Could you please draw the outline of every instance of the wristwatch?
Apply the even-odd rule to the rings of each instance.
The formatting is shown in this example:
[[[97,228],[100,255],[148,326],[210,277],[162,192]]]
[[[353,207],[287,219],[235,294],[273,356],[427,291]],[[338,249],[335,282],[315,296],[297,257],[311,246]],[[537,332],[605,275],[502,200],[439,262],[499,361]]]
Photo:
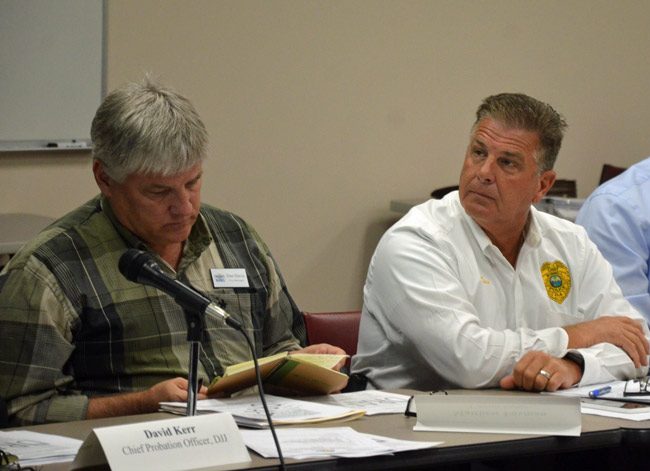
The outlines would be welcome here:
[[[579,353],[574,351],[570,351],[562,358],[568,360],[569,360],[575,363],[580,367],[581,373],[582,374],[584,374],[584,370],[585,364],[583,356]]]

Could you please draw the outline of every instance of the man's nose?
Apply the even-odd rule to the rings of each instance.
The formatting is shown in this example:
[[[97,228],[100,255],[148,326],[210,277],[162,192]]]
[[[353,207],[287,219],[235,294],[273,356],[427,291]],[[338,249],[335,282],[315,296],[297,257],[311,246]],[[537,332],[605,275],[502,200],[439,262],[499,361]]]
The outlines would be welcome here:
[[[181,216],[193,213],[193,207],[191,199],[191,194],[186,191],[182,191],[175,194],[170,208],[172,213],[172,214]]]
[[[493,156],[488,156],[480,165],[477,174],[478,179],[483,183],[493,183],[494,179],[496,160]]]

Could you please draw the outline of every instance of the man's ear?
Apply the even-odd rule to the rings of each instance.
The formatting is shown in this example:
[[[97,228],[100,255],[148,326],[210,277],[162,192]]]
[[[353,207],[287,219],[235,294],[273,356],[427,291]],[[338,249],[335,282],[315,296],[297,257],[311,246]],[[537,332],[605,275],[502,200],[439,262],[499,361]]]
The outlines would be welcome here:
[[[110,197],[115,183],[106,173],[102,162],[96,159],[93,162],[93,173],[97,184],[102,194],[107,197]]]
[[[540,177],[538,190],[533,200],[533,203],[536,203],[540,201],[552,187],[556,179],[556,173],[552,170],[545,170]]]

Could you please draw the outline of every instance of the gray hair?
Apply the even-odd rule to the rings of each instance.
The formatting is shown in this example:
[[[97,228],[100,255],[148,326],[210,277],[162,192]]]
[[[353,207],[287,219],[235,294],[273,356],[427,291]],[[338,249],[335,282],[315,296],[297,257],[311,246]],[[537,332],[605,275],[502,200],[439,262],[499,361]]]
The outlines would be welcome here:
[[[123,182],[126,177],[134,173],[172,175],[185,171],[204,160],[207,154],[207,131],[201,119],[190,101],[172,90],[145,78],[142,82],[126,84],[107,95],[97,110],[91,126],[91,137],[93,144],[93,158],[101,161],[108,176],[118,182]]]
[[[476,120],[473,126],[473,130],[483,118],[491,118],[507,126],[517,129],[521,129],[537,133],[540,141],[540,151],[537,155],[537,164],[541,172],[552,169],[560,149],[564,133],[568,126],[563,117],[548,104],[526,95],[518,93],[502,93],[485,98],[476,113]]]

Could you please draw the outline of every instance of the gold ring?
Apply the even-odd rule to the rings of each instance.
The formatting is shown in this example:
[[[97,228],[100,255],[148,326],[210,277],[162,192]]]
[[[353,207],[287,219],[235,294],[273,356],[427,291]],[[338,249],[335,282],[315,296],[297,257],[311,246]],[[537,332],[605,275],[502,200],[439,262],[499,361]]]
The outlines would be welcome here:
[[[552,374],[547,371],[543,369],[541,369],[538,373],[538,375],[542,375],[543,376],[548,380],[550,380],[552,375]]]

